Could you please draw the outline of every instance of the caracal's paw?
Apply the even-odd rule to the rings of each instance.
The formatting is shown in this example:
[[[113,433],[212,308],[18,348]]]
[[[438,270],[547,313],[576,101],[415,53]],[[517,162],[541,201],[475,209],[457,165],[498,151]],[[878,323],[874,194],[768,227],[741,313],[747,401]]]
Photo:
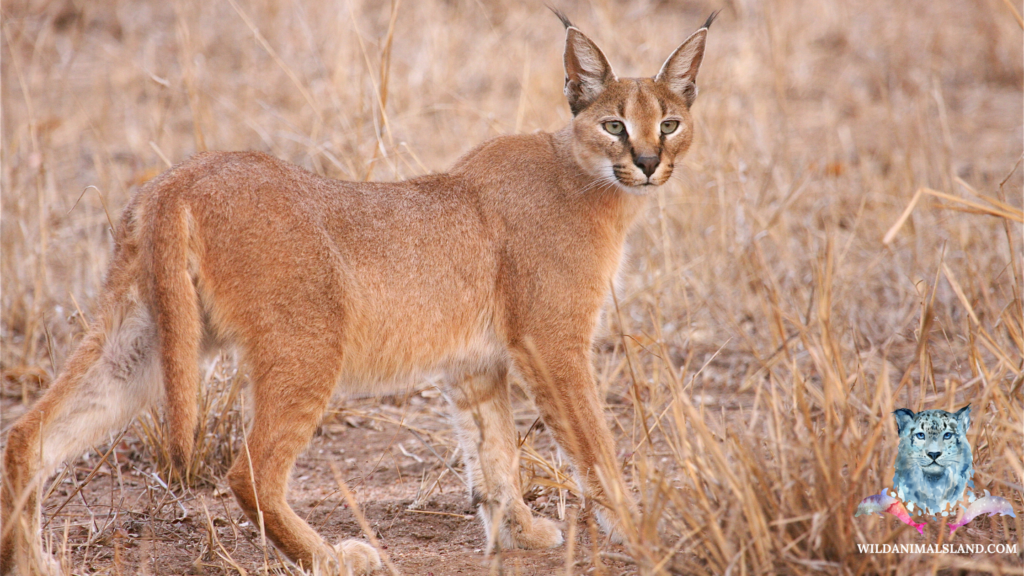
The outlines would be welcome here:
[[[34,576],[64,576],[64,571],[60,562],[53,556],[45,552],[40,551],[32,557],[26,556],[18,557],[14,567],[6,565],[0,567],[0,573],[7,575],[8,574],[16,575],[30,574]]]
[[[366,543],[358,540],[351,539],[342,541],[334,547],[342,566],[341,575],[361,576],[371,574],[382,567],[382,563],[378,553],[373,547]]]
[[[531,522],[512,526],[509,534],[511,547],[527,549],[540,549],[556,547],[563,543],[563,537],[561,531],[554,522],[548,519],[534,516]]]
[[[621,521],[615,518],[614,514],[603,508],[598,508],[597,513],[598,523],[604,533],[607,534],[611,542],[615,544],[625,544],[628,539],[625,535]]]
[[[44,554],[42,558],[41,569],[42,574],[46,576],[61,576],[65,573],[61,563],[54,557],[49,554]]]

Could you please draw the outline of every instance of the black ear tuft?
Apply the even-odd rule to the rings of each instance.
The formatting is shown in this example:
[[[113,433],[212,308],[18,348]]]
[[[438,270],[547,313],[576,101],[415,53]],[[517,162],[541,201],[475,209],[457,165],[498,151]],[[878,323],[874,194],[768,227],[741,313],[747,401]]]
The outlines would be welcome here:
[[[906,426],[912,423],[915,415],[912,410],[905,408],[901,408],[893,412],[893,413],[897,426],[897,433],[900,435]]]
[[[575,26],[565,14],[561,11],[549,5],[546,5],[560,20],[566,29],[570,28]]]
[[[701,28],[709,29],[711,24],[713,23],[721,11],[722,10],[717,10],[711,13],[711,14]]]

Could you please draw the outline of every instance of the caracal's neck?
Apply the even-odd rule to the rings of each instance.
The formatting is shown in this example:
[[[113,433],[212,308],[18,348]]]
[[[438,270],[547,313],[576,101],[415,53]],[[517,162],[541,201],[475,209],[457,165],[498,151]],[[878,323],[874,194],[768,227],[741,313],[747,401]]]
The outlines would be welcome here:
[[[572,124],[556,132],[501,136],[485,142],[459,159],[447,174],[462,180],[485,200],[486,210],[503,212],[502,218],[532,222],[531,226],[548,225],[590,229],[580,231],[592,236],[602,237],[607,247],[619,250],[627,233],[641,211],[647,204],[647,195],[634,194],[622,187],[587,173],[577,158]]]
[[[604,224],[611,227],[623,238],[648,202],[649,194],[635,194],[614,183],[601,182],[599,178],[585,172],[579,159],[573,132],[572,123],[551,135],[552,144],[560,163],[567,167],[565,181],[566,192],[571,196],[578,196],[581,204],[585,206]]]

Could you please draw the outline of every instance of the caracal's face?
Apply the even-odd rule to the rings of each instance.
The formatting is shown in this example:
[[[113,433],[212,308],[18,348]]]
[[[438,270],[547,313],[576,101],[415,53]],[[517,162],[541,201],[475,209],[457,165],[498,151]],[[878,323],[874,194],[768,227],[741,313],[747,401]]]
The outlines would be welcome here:
[[[577,144],[576,156],[581,166],[594,177],[621,186],[629,193],[644,194],[667,182],[673,174],[676,159],[682,157],[692,141],[693,122],[686,102],[663,83],[650,78],[630,79],[611,81],[596,100],[574,118],[573,127]]]
[[[688,148],[692,140],[693,126],[690,109],[697,94],[696,77],[703,57],[708,27],[715,18],[713,13],[703,27],[689,37],[671,54],[655,77],[618,79],[599,47],[562,17],[567,29],[565,55],[565,93],[573,115],[574,151],[577,163],[600,184],[612,184],[630,193],[643,194],[664,183],[672,176],[676,161]]]

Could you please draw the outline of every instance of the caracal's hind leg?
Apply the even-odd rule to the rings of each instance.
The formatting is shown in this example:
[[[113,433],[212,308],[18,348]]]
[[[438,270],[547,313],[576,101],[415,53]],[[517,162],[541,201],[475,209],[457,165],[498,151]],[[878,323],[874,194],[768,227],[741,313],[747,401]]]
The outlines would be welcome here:
[[[551,520],[534,516],[522,498],[518,461],[518,448],[510,401],[506,370],[502,368],[493,372],[476,375],[448,384],[447,396],[452,407],[461,448],[463,452],[473,501],[483,522],[490,550],[497,544],[504,548],[525,548],[532,549],[553,547],[562,543],[562,534]]]
[[[136,306],[115,309],[107,313],[93,326],[68,360],[62,373],[33,407],[13,425],[7,438],[0,498],[0,526],[3,530],[0,545],[0,574],[11,574],[17,565],[19,574],[33,574],[55,570],[55,561],[43,552],[40,536],[40,488],[61,461],[76,456],[114,431],[126,425],[136,414],[159,398],[162,390],[158,358],[156,328],[148,312]]]
[[[597,514],[603,528],[621,543],[624,539],[622,528],[627,516],[636,512],[636,505],[626,486],[615,455],[615,444],[604,415],[604,404],[598,393],[593,376],[589,345],[570,346],[559,342],[533,340],[530,345],[512,350],[516,363],[533,394],[544,421],[572,463],[577,481],[587,497],[604,505],[597,507]]]
[[[315,351],[294,341],[287,343],[282,341],[263,350],[248,351],[253,359],[254,415],[246,440],[247,449],[240,453],[228,474],[229,483],[243,511],[258,527],[261,514],[267,536],[286,555],[305,569],[327,575],[342,574],[366,575],[381,565],[378,553],[369,545],[357,540],[347,540],[332,548],[301,518],[295,513],[286,500],[289,475],[297,456],[306,448],[330,399],[338,374],[337,368],[317,361],[338,355],[330,350]],[[269,353],[273,350],[302,350],[303,358],[287,358]]]

